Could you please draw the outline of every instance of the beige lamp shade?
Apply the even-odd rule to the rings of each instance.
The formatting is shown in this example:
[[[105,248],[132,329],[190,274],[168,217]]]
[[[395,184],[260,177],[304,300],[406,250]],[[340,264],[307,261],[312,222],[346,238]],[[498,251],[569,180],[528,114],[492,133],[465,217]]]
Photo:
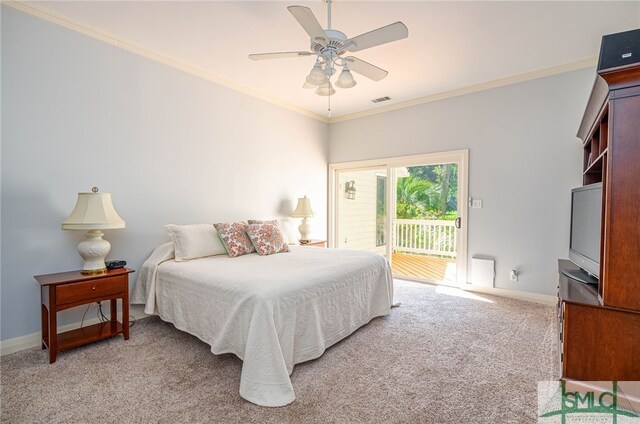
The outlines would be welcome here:
[[[91,193],[78,193],[77,203],[69,216],[62,222],[62,230],[89,230],[118,229],[125,228],[125,221],[118,215],[113,206],[110,193],[102,193],[95,192]]]
[[[313,213],[311,208],[309,199],[305,195],[303,198],[299,198],[296,209],[293,212],[291,216],[298,218],[303,218],[312,217]]]

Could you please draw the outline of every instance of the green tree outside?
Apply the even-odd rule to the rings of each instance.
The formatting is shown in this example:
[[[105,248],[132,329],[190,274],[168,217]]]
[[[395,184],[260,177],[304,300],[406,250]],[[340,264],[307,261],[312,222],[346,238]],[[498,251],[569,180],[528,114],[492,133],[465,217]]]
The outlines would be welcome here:
[[[397,179],[397,201],[396,213],[397,219],[455,220],[457,216],[457,206],[458,168],[457,164],[440,164],[435,165],[408,167],[409,176]]]

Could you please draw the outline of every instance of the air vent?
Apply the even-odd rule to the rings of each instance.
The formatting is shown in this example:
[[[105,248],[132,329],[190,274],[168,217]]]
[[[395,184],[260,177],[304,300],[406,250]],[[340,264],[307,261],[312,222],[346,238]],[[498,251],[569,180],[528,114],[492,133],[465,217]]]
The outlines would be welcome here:
[[[376,103],[385,102],[390,100],[392,99],[388,96],[384,96],[386,97],[382,97],[370,100],[374,103]]]

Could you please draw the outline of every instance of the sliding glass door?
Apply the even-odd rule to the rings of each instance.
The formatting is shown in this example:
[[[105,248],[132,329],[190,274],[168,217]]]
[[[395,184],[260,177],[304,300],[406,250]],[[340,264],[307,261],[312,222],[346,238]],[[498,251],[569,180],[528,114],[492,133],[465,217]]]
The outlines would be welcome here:
[[[457,265],[458,247],[457,242],[459,229],[455,225],[459,221],[460,213],[458,209],[458,163],[439,163],[394,168],[392,174],[395,178],[393,184],[396,192],[395,201],[395,212],[392,222],[391,240],[393,240],[392,251],[392,267],[395,275],[416,278],[452,285],[457,284]]]
[[[460,285],[466,283],[467,170],[468,150],[452,152],[331,165],[332,194],[330,198],[331,207],[330,230],[330,247],[371,251],[385,255],[391,264],[395,277],[451,285]]]
[[[387,186],[387,167],[337,171],[337,190],[340,194],[336,196],[336,230],[335,247],[369,251],[386,255],[387,231],[386,223],[387,219],[387,198],[386,194]]]

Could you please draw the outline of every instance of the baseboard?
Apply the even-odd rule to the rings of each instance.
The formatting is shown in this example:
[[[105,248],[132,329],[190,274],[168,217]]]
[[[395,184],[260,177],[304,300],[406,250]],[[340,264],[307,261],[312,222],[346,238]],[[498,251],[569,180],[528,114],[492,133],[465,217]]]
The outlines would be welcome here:
[[[530,292],[499,288],[489,287],[475,286],[471,284],[467,284],[463,289],[468,291],[505,297],[547,305],[557,305],[557,296],[546,295]]]
[[[41,346],[41,332],[39,331],[34,333],[5,340],[0,341],[0,356],[2,356],[30,348]],[[140,319],[150,316],[144,313],[144,305],[130,305],[130,315],[135,316],[136,319]],[[75,329],[80,327],[80,322],[74,323],[58,327],[58,332],[63,332]],[[95,324],[99,322],[98,317],[87,320],[85,320],[83,325],[86,326]]]
[[[490,287],[475,286],[469,283],[465,284],[463,288],[438,283],[419,278],[414,278],[403,276],[401,277],[395,277],[393,279],[416,282],[437,286],[442,285],[468,291],[493,295],[531,302],[547,305],[556,305],[558,297],[530,292]]]

